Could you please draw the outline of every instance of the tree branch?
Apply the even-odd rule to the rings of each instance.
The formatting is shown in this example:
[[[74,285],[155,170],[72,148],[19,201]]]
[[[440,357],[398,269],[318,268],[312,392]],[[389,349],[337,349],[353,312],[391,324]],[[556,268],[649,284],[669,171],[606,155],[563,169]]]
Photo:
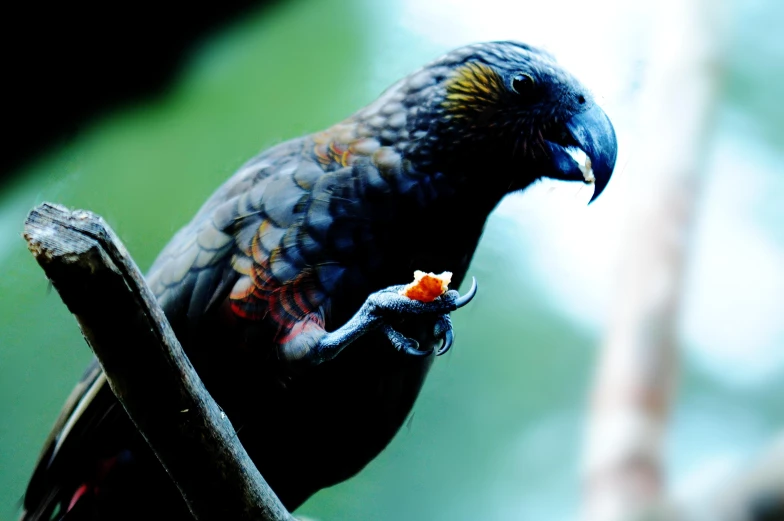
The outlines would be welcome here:
[[[685,266],[699,188],[705,144],[709,136],[720,70],[721,26],[713,19],[721,1],[695,0],[665,0],[656,5],[647,85],[641,96],[637,157],[645,159],[636,165],[636,191],[630,194],[629,226],[620,270],[618,292],[598,363],[590,409],[585,454],[583,521],[613,521],[635,519],[668,519],[672,517],[667,492],[663,450],[678,374],[677,325]]]
[[[26,221],[24,236],[32,253],[78,322],[85,338],[101,364],[113,391],[179,488],[194,516],[199,520],[289,521],[293,519],[260,474],[239,441],[229,420],[209,394],[183,351],[159,305],[127,250],[101,217],[86,211],[70,211],[62,206],[44,203],[31,211]]]

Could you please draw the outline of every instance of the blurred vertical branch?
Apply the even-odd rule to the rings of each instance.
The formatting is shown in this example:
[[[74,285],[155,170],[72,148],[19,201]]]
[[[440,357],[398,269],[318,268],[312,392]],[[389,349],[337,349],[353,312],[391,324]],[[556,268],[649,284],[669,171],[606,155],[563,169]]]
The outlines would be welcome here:
[[[583,521],[606,521],[667,518],[663,444],[678,374],[677,323],[682,280],[700,181],[706,139],[709,134],[719,76],[720,3],[703,0],[666,0],[656,5],[647,78],[639,102],[638,144],[628,170],[634,174],[635,191],[629,206],[629,224],[620,261],[619,285],[599,360],[590,407],[585,452],[583,514]]]

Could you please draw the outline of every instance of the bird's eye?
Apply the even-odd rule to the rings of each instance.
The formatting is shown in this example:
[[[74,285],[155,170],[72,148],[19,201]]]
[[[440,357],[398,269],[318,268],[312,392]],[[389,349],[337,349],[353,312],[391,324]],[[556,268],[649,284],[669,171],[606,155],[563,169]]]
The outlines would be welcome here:
[[[531,75],[524,73],[517,73],[512,79],[512,89],[519,94],[526,94],[530,92],[533,88],[535,84],[535,80]]]

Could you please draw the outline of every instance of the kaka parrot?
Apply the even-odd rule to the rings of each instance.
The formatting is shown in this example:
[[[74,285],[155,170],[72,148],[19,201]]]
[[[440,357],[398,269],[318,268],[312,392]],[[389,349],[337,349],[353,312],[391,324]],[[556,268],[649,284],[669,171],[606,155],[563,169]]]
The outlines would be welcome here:
[[[618,152],[613,125],[589,92],[548,53],[528,45],[509,41],[481,43],[456,49],[397,82],[372,103],[329,129],[275,145],[247,162],[209,198],[192,220],[173,237],[149,270],[147,281],[207,388],[231,420],[255,465],[288,509],[294,510],[317,491],[352,477],[384,449],[408,417],[435,356],[448,350],[453,338],[449,313],[466,304],[476,291],[475,283],[464,297],[451,290],[430,304],[408,299],[397,292],[416,270],[452,273],[455,284],[462,283],[490,212],[506,194],[522,190],[543,177],[594,184],[594,200],[608,184]],[[63,519],[192,519],[180,494],[113,394],[99,366],[93,361],[68,400],[44,448],[25,493],[22,520]]]

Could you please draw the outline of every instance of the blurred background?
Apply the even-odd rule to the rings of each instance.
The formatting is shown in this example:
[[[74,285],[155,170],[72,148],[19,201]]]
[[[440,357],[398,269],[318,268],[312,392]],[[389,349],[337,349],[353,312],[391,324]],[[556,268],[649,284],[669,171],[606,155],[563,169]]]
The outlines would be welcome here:
[[[450,355],[437,360],[411,418],[387,450],[354,479],[316,495],[298,513],[326,520],[522,519],[571,520],[580,516],[586,428],[597,360],[638,286],[619,276],[648,236],[634,225],[637,212],[667,220],[676,212],[677,252],[669,260],[677,284],[663,286],[674,297],[663,325],[677,349],[677,391],[665,416],[663,463],[671,496],[694,498],[739,473],[784,430],[784,106],[784,3],[777,0],[635,3],[618,0],[533,2],[526,0],[280,0],[268,3],[229,3],[223,13],[198,12],[199,30],[183,28],[193,6],[169,12],[91,13],[94,27],[72,30],[82,43],[63,52],[34,23],[18,25],[15,34],[37,35],[38,48],[17,44],[4,50],[25,68],[6,67],[7,157],[0,181],[0,501],[0,520],[12,520],[42,444],[63,402],[91,356],[74,321],[26,249],[20,235],[26,212],[44,199],[97,212],[119,233],[142,270],[219,184],[249,157],[275,143],[329,126],[374,99],[386,86],[452,47],[480,40],[516,39],[548,48],[591,89],[616,125],[620,154],[615,176],[602,197],[589,207],[590,187],[538,185],[506,199],[490,219],[470,272],[480,282],[480,294],[469,307],[454,314],[457,342]],[[666,159],[687,158],[684,170],[673,173],[652,168]],[[686,152],[670,143],[681,131],[690,147]],[[18,105],[23,92],[35,93],[40,102]],[[693,103],[678,107],[679,82]],[[127,78],[149,73],[151,80],[136,87]],[[114,52],[109,37],[120,34],[125,46]],[[675,91],[660,112],[656,95]],[[103,47],[105,63],[94,62],[90,53]],[[103,70],[115,80],[95,85]],[[706,87],[688,95],[694,80]],[[693,7],[691,13],[671,8],[677,4]],[[650,283],[643,270],[639,288]]]

